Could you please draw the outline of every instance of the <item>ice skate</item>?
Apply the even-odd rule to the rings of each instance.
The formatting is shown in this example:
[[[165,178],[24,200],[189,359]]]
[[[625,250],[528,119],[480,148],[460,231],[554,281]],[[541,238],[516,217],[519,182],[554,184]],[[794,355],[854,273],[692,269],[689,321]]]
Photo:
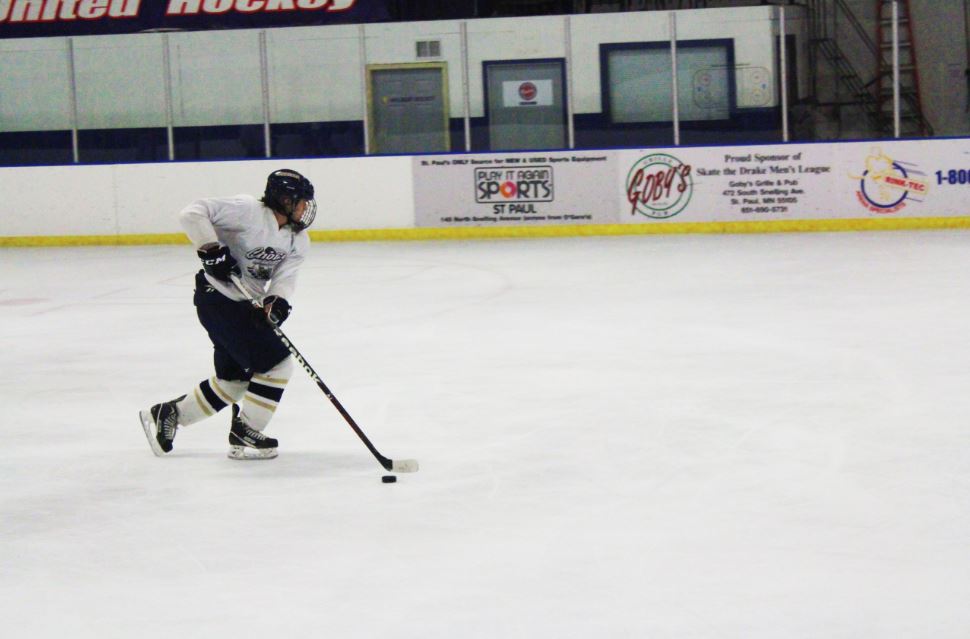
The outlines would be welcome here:
[[[265,459],[276,458],[278,442],[275,438],[271,438],[252,428],[239,417],[239,408],[235,403],[232,407],[233,415],[231,429],[229,435],[230,450],[227,456],[231,459],[242,460]]]
[[[173,448],[173,444],[177,429],[179,414],[176,404],[183,399],[184,395],[173,400],[154,405],[149,409],[140,411],[139,415],[142,426],[149,444],[154,454],[160,457],[170,452]]]

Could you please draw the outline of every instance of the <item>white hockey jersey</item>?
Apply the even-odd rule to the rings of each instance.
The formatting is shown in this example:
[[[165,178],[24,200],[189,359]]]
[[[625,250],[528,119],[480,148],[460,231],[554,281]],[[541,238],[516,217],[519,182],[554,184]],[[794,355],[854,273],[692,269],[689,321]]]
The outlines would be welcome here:
[[[205,244],[217,242],[227,246],[241,268],[241,280],[245,288],[258,300],[272,294],[292,301],[298,268],[303,263],[309,248],[309,238],[307,232],[295,232],[288,224],[280,228],[273,212],[252,195],[239,195],[232,197],[206,198],[192,202],[179,213],[179,221],[197,250]],[[206,274],[206,278],[213,287],[228,298],[238,301],[247,299],[230,284],[226,284]]]

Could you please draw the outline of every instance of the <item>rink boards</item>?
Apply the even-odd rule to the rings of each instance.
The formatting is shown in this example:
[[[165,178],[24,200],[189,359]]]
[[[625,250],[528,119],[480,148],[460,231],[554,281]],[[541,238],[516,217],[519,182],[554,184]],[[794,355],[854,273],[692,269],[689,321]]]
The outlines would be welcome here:
[[[311,233],[313,240],[341,241],[551,236],[952,228],[970,228],[970,215],[965,204],[970,188],[970,138],[743,146],[462,154],[280,160],[0,168],[0,185],[6,211],[0,222],[0,246],[185,243],[174,214],[194,198],[261,192],[267,173],[283,166],[303,172],[315,183],[320,212]]]

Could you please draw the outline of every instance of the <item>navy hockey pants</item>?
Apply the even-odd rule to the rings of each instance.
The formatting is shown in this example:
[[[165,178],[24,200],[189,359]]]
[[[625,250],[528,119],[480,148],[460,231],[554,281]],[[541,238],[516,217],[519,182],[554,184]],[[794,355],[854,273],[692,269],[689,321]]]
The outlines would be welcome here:
[[[291,354],[286,347],[248,301],[237,302],[229,299],[208,285],[202,270],[197,274],[194,301],[200,323],[206,330],[214,348],[214,364],[217,377],[228,381],[237,380],[249,380],[253,374],[269,371]]]

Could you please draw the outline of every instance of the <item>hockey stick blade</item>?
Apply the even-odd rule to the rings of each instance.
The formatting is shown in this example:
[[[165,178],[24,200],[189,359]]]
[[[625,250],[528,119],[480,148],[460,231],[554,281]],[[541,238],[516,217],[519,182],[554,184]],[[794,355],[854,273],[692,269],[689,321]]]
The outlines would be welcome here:
[[[418,461],[413,459],[406,459],[404,460],[392,460],[391,464],[391,468],[387,469],[395,472],[406,473],[417,472],[419,468]]]

